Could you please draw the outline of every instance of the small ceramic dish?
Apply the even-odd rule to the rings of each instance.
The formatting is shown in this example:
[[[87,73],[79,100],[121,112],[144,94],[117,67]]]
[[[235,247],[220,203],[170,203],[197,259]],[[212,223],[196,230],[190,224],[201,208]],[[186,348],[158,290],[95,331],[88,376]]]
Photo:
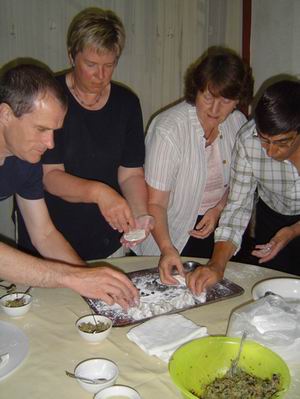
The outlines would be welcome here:
[[[130,387],[121,385],[115,385],[98,392],[94,397],[94,399],[115,399],[119,398],[130,399],[141,399],[141,397],[137,391]]]
[[[97,343],[102,341],[107,338],[111,331],[112,327],[112,321],[108,318],[104,316],[98,315],[89,315],[79,318],[76,322],[76,327],[81,337],[90,342]]]
[[[300,278],[283,278],[280,277],[276,278],[272,278],[256,283],[252,289],[252,294],[254,301],[264,296],[268,292],[279,295],[288,300],[300,300]]]
[[[75,367],[74,372],[75,376],[80,377],[91,379],[104,378],[108,381],[97,384],[98,383],[93,384],[82,381],[78,379],[77,380],[81,387],[87,391],[92,393],[96,393],[105,388],[112,386],[116,381],[119,375],[119,370],[117,365],[112,361],[107,359],[101,358],[94,358],[92,359],[88,359],[81,362]]]
[[[29,294],[25,294],[21,292],[16,292],[12,294],[7,294],[1,297],[0,299],[0,303],[1,307],[6,314],[13,317],[19,317],[25,315],[29,310],[32,304],[32,296]]]

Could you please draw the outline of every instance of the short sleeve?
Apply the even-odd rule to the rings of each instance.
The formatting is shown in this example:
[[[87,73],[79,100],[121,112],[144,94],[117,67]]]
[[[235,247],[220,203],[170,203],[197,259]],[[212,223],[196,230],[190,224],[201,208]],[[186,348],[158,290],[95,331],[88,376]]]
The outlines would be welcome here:
[[[159,123],[155,119],[150,126],[146,138],[146,150],[145,173],[145,179],[150,186],[161,191],[171,191],[173,185],[176,179],[177,164],[178,164],[180,157],[176,145],[171,139],[169,132],[159,125]]]
[[[128,108],[127,113],[128,118],[127,121],[126,132],[124,144],[121,161],[121,165],[125,167],[141,167],[144,165],[145,155],[144,133],[143,126],[143,121],[141,108],[139,100],[136,96],[132,95],[129,102],[127,104]]]
[[[40,162],[37,164],[29,165],[26,178],[25,178],[23,183],[17,191],[17,194],[23,198],[32,200],[37,199],[43,198],[44,196],[43,184],[42,180],[43,174],[42,169],[42,165]]]
[[[63,150],[64,142],[63,144],[64,138],[64,129],[62,128],[63,129],[59,129],[54,132],[54,148],[45,152],[42,157],[42,162],[45,164],[62,164],[64,163]]]

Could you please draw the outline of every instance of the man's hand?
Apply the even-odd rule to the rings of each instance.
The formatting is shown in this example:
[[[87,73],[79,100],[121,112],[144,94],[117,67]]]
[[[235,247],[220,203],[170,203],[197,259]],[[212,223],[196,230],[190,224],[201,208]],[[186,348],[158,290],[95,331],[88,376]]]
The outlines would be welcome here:
[[[211,233],[213,233],[219,220],[220,212],[216,207],[209,209],[205,214],[201,220],[196,226],[194,230],[190,231],[189,233],[192,237],[200,239],[204,239],[208,237]]]
[[[135,223],[133,215],[129,206],[126,200],[118,193],[113,189],[106,185],[102,185],[100,193],[97,199],[97,203],[101,213],[109,225],[115,230],[126,233],[130,230],[135,228]]]
[[[174,247],[170,247],[162,252],[159,263],[158,267],[159,267],[160,278],[163,284],[178,284],[178,280],[177,280],[172,276],[172,272],[175,268],[181,276],[185,277],[185,272],[181,260],[180,256],[178,252]]]
[[[214,267],[214,264],[204,266],[200,266],[192,272],[187,273],[186,278],[187,286],[194,295],[198,295],[206,289],[211,287],[221,280],[223,277],[223,272],[218,268]]]
[[[254,249],[251,254],[259,258],[259,264],[267,262],[275,257],[290,241],[296,237],[294,229],[294,225],[286,227],[279,230],[272,239],[268,243],[264,244],[256,245]]]
[[[125,274],[109,267],[104,266],[102,267],[90,267],[70,268],[66,277],[67,280],[65,285],[76,291],[83,296],[100,299],[110,305],[117,303],[122,307],[126,309],[131,306],[136,306],[139,302],[139,292]]]

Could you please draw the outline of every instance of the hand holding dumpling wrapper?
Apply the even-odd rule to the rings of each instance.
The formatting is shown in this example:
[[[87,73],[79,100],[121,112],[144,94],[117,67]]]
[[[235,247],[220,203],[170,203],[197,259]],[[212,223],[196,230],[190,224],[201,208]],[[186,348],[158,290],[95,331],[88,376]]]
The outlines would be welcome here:
[[[122,235],[121,240],[120,240],[123,246],[130,248],[141,242],[147,237],[154,226],[154,219],[152,216],[148,215],[141,215],[135,219],[136,228]]]
[[[124,234],[124,239],[127,241],[136,241],[141,240],[145,238],[146,234],[144,229],[136,229]]]

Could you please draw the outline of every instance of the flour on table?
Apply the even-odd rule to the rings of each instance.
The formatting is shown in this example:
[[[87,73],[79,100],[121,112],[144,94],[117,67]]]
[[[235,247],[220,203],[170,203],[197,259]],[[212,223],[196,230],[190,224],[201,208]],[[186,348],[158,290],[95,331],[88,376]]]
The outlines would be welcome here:
[[[225,272],[225,274],[226,278],[236,280],[240,282],[242,282],[246,280],[247,279],[262,277],[264,276],[264,271],[262,267],[251,265],[251,268],[244,264],[241,270],[237,269],[233,269],[227,268]]]

